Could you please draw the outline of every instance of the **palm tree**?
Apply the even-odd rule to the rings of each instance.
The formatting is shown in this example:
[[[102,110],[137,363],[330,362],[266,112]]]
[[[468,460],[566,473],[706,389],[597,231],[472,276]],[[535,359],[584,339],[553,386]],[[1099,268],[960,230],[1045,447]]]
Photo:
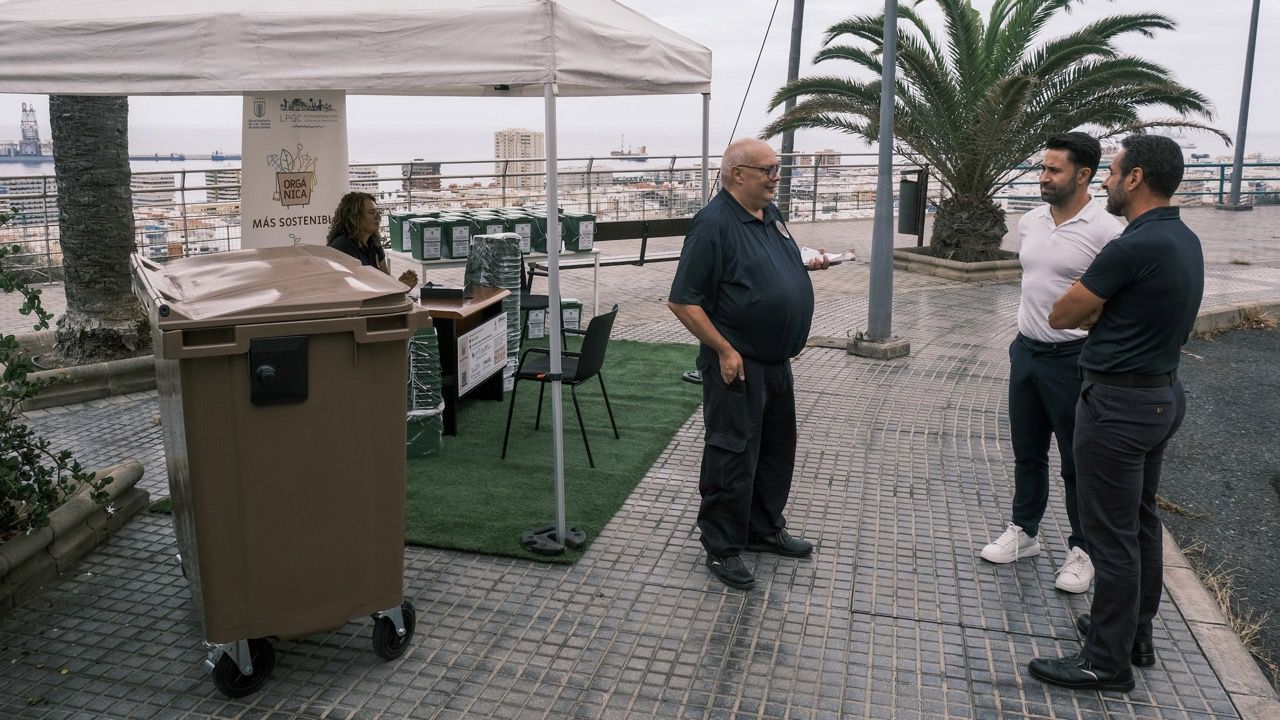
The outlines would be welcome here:
[[[132,292],[129,256],[135,249],[128,155],[128,106],[127,97],[63,96],[50,96],[50,110],[66,299],[66,313],[58,322],[56,334],[57,354],[82,362],[133,356],[150,345],[150,333],[142,309]]]
[[[944,15],[945,46],[914,10],[921,1],[899,7],[896,95],[894,129],[898,152],[919,165],[929,165],[948,196],[939,204],[930,243],[932,255],[964,261],[993,259],[1006,232],[1003,210],[994,202],[994,194],[1051,134],[1092,125],[1101,138],[1159,127],[1196,128],[1228,136],[1191,118],[1212,119],[1212,105],[1205,96],[1174,81],[1168,69],[1120,51],[1120,40],[1132,34],[1148,36],[1176,27],[1173,20],[1156,13],[1118,15],[1100,19],[1064,36],[1038,41],[1044,28],[1082,0],[995,0],[986,21],[968,0],[933,0]],[[801,78],[782,87],[771,100],[770,111],[794,98],[801,101],[764,129],[762,137],[769,138],[791,128],[833,128],[874,142],[878,139],[884,15],[851,17],[830,28],[814,63],[846,59],[870,71],[876,79],[867,81],[831,76]],[[1158,107],[1174,113],[1171,118],[1143,120],[1142,111]]]

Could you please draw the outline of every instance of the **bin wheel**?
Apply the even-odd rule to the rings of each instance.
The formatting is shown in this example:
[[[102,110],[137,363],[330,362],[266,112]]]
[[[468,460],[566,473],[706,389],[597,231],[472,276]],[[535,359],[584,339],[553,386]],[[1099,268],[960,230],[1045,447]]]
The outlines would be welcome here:
[[[412,604],[406,600],[401,605],[405,628],[405,633],[403,637],[397,635],[395,624],[390,618],[380,617],[375,620],[372,638],[372,643],[375,653],[385,660],[393,660],[402,656],[405,652],[413,638],[416,624],[415,610]]]
[[[251,675],[243,675],[230,655],[223,652],[213,670],[213,681],[218,690],[230,698],[240,698],[256,692],[263,684],[274,669],[274,649],[267,639],[249,639],[250,656],[254,671]]]

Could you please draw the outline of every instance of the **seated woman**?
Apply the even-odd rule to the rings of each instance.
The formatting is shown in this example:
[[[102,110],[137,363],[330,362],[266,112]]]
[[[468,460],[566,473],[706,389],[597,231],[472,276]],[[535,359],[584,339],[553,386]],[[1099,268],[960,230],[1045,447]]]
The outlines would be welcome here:
[[[328,245],[360,261],[362,265],[375,267],[390,275],[389,264],[378,234],[381,213],[373,196],[366,192],[352,191],[342,196],[335,211],[327,237]],[[400,282],[412,286],[417,286],[418,278],[414,270],[407,270],[398,278]]]

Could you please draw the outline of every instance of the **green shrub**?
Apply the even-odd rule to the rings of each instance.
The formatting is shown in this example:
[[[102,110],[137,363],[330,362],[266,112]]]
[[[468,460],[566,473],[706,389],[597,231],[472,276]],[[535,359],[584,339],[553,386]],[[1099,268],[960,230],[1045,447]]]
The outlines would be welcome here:
[[[0,366],[4,367],[0,381],[0,540],[15,533],[28,533],[48,525],[50,512],[55,509],[70,495],[87,485],[94,502],[103,503],[108,498],[104,488],[112,481],[110,477],[94,479],[73,458],[70,451],[52,451],[48,441],[32,432],[23,421],[21,406],[23,402],[37,394],[47,383],[30,379],[28,375],[36,369],[31,359],[22,351],[14,334],[0,334]],[[24,315],[35,315],[34,330],[47,329],[52,315],[42,307],[39,289],[30,287],[6,259],[20,252],[20,246],[0,246],[0,290],[6,293],[19,292],[26,298],[19,311]],[[0,227],[8,222],[14,214],[0,211]]]

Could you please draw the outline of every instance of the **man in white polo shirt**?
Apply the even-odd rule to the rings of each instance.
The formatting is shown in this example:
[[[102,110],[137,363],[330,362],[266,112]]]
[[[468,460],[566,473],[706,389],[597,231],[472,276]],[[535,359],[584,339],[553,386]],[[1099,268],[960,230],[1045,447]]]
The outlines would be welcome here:
[[[993,563],[1007,563],[1040,554],[1039,528],[1049,497],[1049,437],[1057,436],[1067,513],[1071,528],[1066,559],[1057,572],[1055,587],[1066,592],[1083,593],[1088,589],[1095,573],[1087,552],[1077,510],[1075,461],[1072,454],[1075,407],[1080,391],[1077,363],[1087,332],[1078,329],[1060,330],[1049,327],[1048,316],[1055,301],[1082,275],[1103,246],[1123,232],[1122,224],[1093,201],[1088,189],[1100,162],[1101,148],[1098,140],[1080,131],[1053,135],[1047,140],[1039,183],[1045,205],[1025,214],[1019,221],[1020,257],[1023,270],[1017,334],[1010,347],[1009,416],[1015,462],[1012,518],[1003,534],[982,549],[981,557]]]

